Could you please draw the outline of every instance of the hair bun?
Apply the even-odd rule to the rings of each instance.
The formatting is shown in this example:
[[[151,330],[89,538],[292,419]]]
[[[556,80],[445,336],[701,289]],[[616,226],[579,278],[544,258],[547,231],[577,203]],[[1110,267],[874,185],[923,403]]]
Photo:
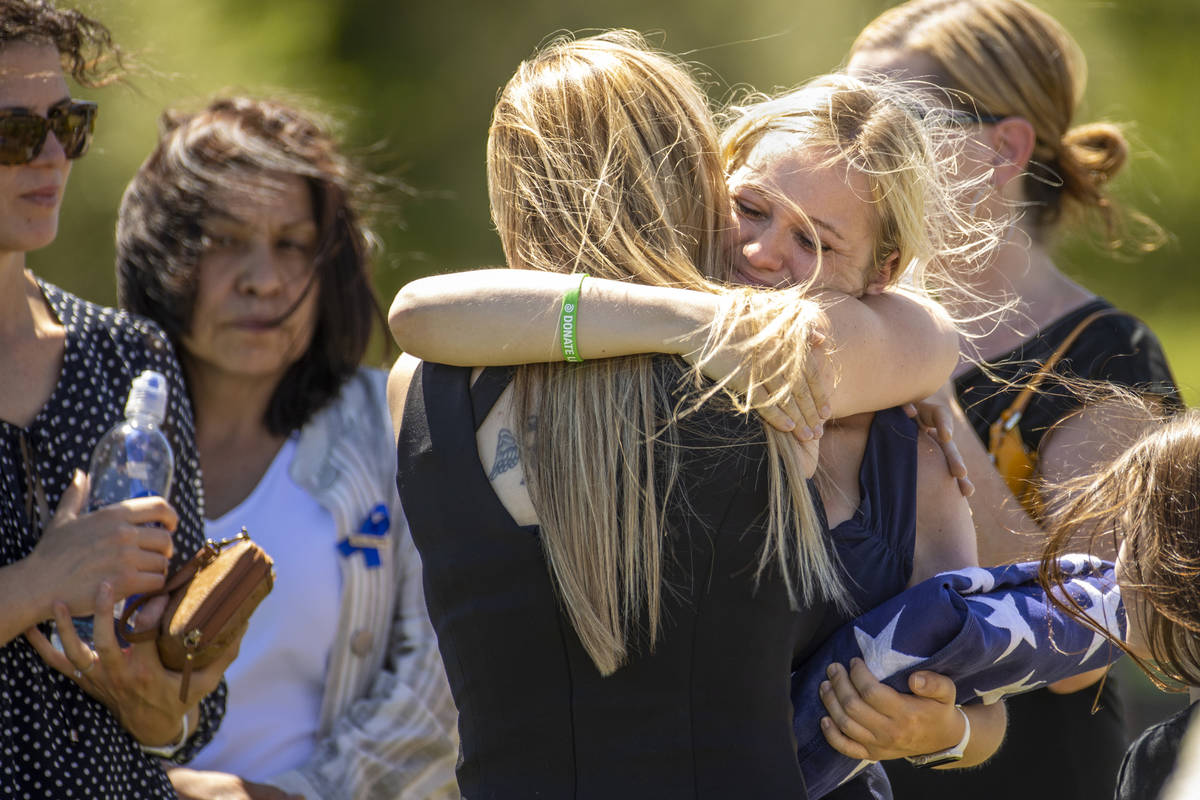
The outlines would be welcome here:
[[[1078,126],[1067,130],[1062,139],[1063,149],[1059,159],[1070,176],[1066,181],[1068,190],[1075,181],[1081,184],[1082,193],[1070,192],[1082,198],[1095,193],[1117,173],[1126,162],[1130,147],[1120,129],[1115,124],[1102,122]]]
[[[158,121],[158,126],[160,139],[189,121],[195,116],[193,113],[185,111],[173,109],[165,109],[160,115]]]
[[[1085,211],[1097,211],[1104,225],[1108,247],[1116,249],[1131,241],[1139,251],[1148,252],[1154,250],[1166,240],[1166,234],[1160,226],[1147,216],[1136,212],[1122,212],[1105,191],[1105,185],[1121,168],[1128,158],[1129,144],[1120,129],[1112,123],[1093,123],[1072,128],[1064,134],[1057,164],[1063,180],[1061,191]],[[1128,227],[1129,220],[1137,224],[1133,231]]]

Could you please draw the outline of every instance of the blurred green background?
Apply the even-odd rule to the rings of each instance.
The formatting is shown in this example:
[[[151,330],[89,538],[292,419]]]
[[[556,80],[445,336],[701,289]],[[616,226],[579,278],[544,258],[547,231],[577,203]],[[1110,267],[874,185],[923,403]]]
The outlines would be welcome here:
[[[501,252],[487,213],[483,150],[492,102],[520,60],[553,33],[628,26],[650,34],[656,44],[702,66],[711,98],[718,105],[737,88],[783,89],[839,65],[857,30],[891,3],[874,0],[763,0],[744,4],[718,0],[611,0],[605,3],[564,0],[509,2],[475,0],[94,0],[80,5],[105,21],[139,65],[126,85],[79,93],[103,103],[93,152],[75,166],[57,243],[29,257],[38,274],[92,299],[113,303],[112,244],[115,214],[123,187],[154,143],[156,115],[165,104],[193,105],[227,86],[262,93],[284,92],[341,119],[348,148],[371,168],[404,181],[412,192],[396,193],[376,225],[385,245],[377,266],[377,284],[384,303],[408,280],[431,272],[501,263]],[[1192,223],[1198,192],[1200,106],[1196,102],[1196,42],[1200,40],[1200,3],[1195,0],[1045,0],[1041,4],[1071,29],[1089,57],[1090,81],[1078,122],[1103,119],[1127,123],[1134,156],[1114,186],[1121,201],[1152,216],[1172,234],[1167,246],[1147,256],[1114,258],[1083,238],[1063,240],[1059,262],[1070,274],[1146,320],[1158,331],[1189,401],[1200,402],[1200,355],[1192,345],[1197,336],[1195,261],[1199,253]],[[1132,721],[1139,727],[1164,708],[1149,706]],[[1139,691],[1139,707],[1162,699],[1152,692]]]
[[[879,0],[764,0],[739,5],[722,0],[692,0],[686,4],[654,0],[484,2],[480,0],[93,0],[84,6],[105,21],[140,64],[127,85],[81,93],[103,103],[93,152],[75,167],[57,244],[30,257],[38,272],[90,298],[112,302],[112,232],[121,190],[153,144],[156,115],[165,104],[195,104],[215,91],[231,86],[257,92],[287,91],[342,120],[348,146],[374,168],[408,183],[414,193],[394,196],[377,226],[385,245],[375,273],[385,303],[405,281],[426,273],[502,262],[500,249],[488,218],[484,170],[485,133],[496,94],[521,59],[552,33],[624,26],[648,32],[657,44],[703,66],[714,103],[721,103],[735,87],[784,88],[839,65],[859,28],[890,4]],[[1064,241],[1060,263],[1079,279],[1150,322],[1162,339],[1189,400],[1200,403],[1200,355],[1192,345],[1197,332],[1195,262],[1198,253],[1191,222],[1200,183],[1200,108],[1195,87],[1200,14],[1198,0],[1045,1],[1041,4],[1065,23],[1089,55],[1090,81],[1079,122],[1102,118],[1128,123],[1134,157],[1116,182],[1118,197],[1159,221],[1174,236],[1167,246],[1150,255],[1116,260],[1085,240]]]

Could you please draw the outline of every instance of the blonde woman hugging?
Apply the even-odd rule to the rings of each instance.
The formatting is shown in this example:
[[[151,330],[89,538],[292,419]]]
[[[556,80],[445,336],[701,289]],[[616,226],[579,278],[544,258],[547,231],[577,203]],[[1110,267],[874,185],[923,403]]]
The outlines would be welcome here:
[[[489,137],[488,168],[493,214],[511,269],[440,276],[410,283],[392,305],[391,330],[408,354],[393,370],[389,394],[399,429],[399,486],[425,570],[427,598],[460,715],[463,755],[457,776],[465,796],[805,797],[792,745],[789,673],[838,624],[926,576],[977,561],[970,515],[940,448],[896,407],[939,387],[956,361],[957,331],[934,303],[895,288],[902,278],[922,288],[936,281],[926,268],[940,256],[983,254],[995,236],[976,227],[959,209],[972,178],[948,170],[958,131],[935,114],[912,114],[917,96],[843,76],[827,76],[793,94],[746,107],[719,142],[705,101],[685,69],[626,31],[553,44],[523,64],[500,96]],[[865,745],[876,759],[930,754],[963,745],[963,766],[986,760],[1003,735],[1003,706],[970,709],[970,736],[948,679],[933,675],[910,697],[883,687],[855,666],[850,677],[889,712]]]

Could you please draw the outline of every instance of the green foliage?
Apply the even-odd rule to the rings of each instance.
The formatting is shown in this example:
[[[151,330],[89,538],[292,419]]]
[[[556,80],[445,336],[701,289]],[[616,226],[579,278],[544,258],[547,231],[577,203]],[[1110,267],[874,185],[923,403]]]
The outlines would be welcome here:
[[[58,243],[30,259],[40,273],[89,297],[112,302],[112,229],[121,190],[153,143],[156,115],[165,104],[192,104],[228,86],[264,93],[297,95],[344,120],[350,150],[362,153],[368,166],[405,181],[416,193],[402,202],[394,201],[378,225],[386,246],[377,269],[380,294],[387,299],[404,281],[429,272],[499,263],[502,256],[488,217],[483,163],[487,124],[495,96],[521,59],[553,33],[625,26],[651,33],[658,44],[703,66],[714,104],[723,103],[738,86],[769,90],[789,86],[838,65],[858,29],[889,3],[872,0],[733,3],[713,1],[617,0],[602,4],[577,0],[531,0],[515,3],[451,0],[418,3],[411,0],[201,0],[97,0],[88,5],[139,63],[127,86],[81,93],[103,104],[94,151],[75,168]],[[1194,43],[1200,34],[1200,6],[1192,0],[1125,0],[1101,4],[1045,0],[1044,5],[1072,30],[1088,53],[1092,77],[1080,121],[1104,118],[1133,123],[1135,155],[1116,188],[1127,204],[1150,214],[1175,236],[1167,247],[1146,257],[1114,259],[1082,239],[1064,242],[1061,262],[1079,279],[1145,318],[1159,330],[1185,387],[1200,387],[1200,360],[1189,349],[1200,328],[1192,312],[1197,295],[1190,269],[1194,248],[1190,218],[1197,193],[1200,115],[1193,86]]]

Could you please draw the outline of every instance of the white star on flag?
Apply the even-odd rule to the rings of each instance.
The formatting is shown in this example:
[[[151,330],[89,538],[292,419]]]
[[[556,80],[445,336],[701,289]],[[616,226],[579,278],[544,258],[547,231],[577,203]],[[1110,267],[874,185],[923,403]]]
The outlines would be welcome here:
[[[1060,565],[1065,573],[1069,575],[1077,575],[1089,570],[1101,570],[1103,563],[1097,556],[1086,554],[1069,554],[1064,556],[1060,557]]]
[[[973,594],[981,592],[991,592],[995,586],[995,576],[987,570],[979,567],[969,567],[958,570],[953,570],[954,574],[965,576],[969,578],[971,582],[969,587],[959,592],[962,594]]]
[[[976,689],[975,693],[981,698],[984,705],[994,704],[1007,694],[1020,693],[1041,685],[1044,681],[1027,682],[1036,672],[1031,670],[1026,676],[1015,683],[999,687],[983,692]]]
[[[1033,647],[1037,647],[1036,637],[1031,627],[1018,609],[1013,594],[1005,594],[1001,600],[985,596],[966,598],[968,602],[980,603],[992,609],[992,613],[983,620],[994,627],[1008,631],[1010,635],[1010,643],[1004,652],[991,663],[996,664],[1014,651],[1020,642],[1025,641]]]
[[[1087,600],[1081,603],[1087,616],[1119,639],[1123,636],[1117,614],[1117,610],[1121,602],[1120,590],[1116,588],[1106,592],[1088,582],[1078,582],[1078,585],[1087,596]],[[1109,640],[1098,632],[1094,632],[1092,640],[1080,663],[1084,662],[1093,655],[1098,648]]]
[[[914,656],[892,649],[892,643],[898,621],[904,610],[903,606],[883,630],[874,638],[858,627],[854,627],[854,635],[866,665],[875,678],[881,681],[901,670],[919,663],[926,658],[921,656]]]

